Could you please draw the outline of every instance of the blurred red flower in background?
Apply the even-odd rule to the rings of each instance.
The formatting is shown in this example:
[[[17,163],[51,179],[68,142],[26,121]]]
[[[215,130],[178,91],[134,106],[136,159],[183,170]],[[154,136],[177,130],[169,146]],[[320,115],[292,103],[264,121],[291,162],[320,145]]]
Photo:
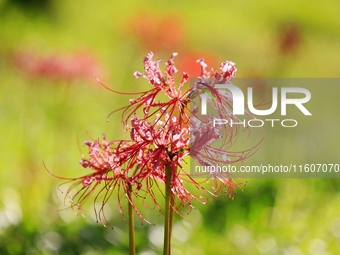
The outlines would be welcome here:
[[[76,79],[93,79],[93,73],[99,74],[103,72],[102,71],[97,61],[90,54],[85,52],[73,53],[69,55],[61,55],[55,54],[48,56],[38,55],[32,51],[26,50],[17,50],[11,57],[12,61],[16,67],[26,74],[34,78],[40,77],[45,78],[56,81],[60,81],[64,80],[69,81]]]
[[[296,53],[301,46],[302,42],[302,33],[301,28],[298,24],[294,23],[288,23],[281,25],[278,30],[279,34],[278,36],[279,46],[279,50],[281,54],[291,54]]]
[[[154,51],[158,51],[162,50],[167,51],[177,49],[183,41],[183,35],[184,33],[183,28],[182,21],[178,14],[172,13],[167,13],[160,17],[156,17],[156,16],[147,12],[138,12],[127,22],[128,26],[127,31],[129,35],[134,37],[138,40],[143,50],[151,51],[149,50],[153,49]]]
[[[185,70],[191,78],[196,78],[200,76],[201,74],[201,70],[202,70],[201,66],[197,61],[203,58],[201,57],[204,56],[204,61],[210,65],[208,66],[213,66],[218,67],[220,63],[215,55],[204,52],[200,52],[198,51],[196,52],[186,52],[186,54],[183,54],[182,58],[177,61],[177,65],[180,71],[181,70]]]

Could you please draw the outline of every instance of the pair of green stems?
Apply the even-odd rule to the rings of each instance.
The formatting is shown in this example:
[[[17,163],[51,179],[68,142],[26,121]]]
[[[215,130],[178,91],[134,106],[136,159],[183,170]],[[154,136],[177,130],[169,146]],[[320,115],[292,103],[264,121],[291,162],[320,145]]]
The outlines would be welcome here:
[[[173,203],[173,198],[171,192],[172,167],[168,166],[166,168],[166,174],[165,197],[165,208],[164,231],[164,242],[163,255],[171,255],[171,238],[172,234],[173,216],[174,211],[171,206]],[[129,249],[130,255],[136,255],[135,245],[134,228],[134,210],[131,204],[132,203],[128,203],[129,223]],[[130,202],[132,198],[131,195],[131,191],[128,195]]]

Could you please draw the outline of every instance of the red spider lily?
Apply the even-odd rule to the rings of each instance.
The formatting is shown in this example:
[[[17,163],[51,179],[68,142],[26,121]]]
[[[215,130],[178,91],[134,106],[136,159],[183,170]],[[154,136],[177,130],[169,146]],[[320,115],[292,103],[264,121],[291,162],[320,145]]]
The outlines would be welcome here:
[[[233,164],[237,162],[241,162],[255,153],[257,147],[261,141],[253,147],[247,150],[240,152],[233,152],[229,150],[238,136],[240,131],[238,126],[212,126],[213,122],[211,116],[199,116],[197,106],[193,103],[195,98],[202,93],[210,94],[207,101],[215,112],[218,118],[228,120],[228,123],[241,121],[232,113],[232,105],[233,99],[230,93],[215,87],[216,84],[220,84],[229,83],[235,76],[237,70],[233,62],[228,61],[221,63],[219,72],[212,69],[207,70],[207,65],[202,58],[196,61],[201,64],[201,74],[191,91],[192,113],[193,115],[190,120],[190,156],[202,166],[218,166],[228,164]],[[241,185],[246,184],[241,179],[239,184],[233,179],[231,174],[227,173],[210,172],[208,176],[212,188],[215,194],[220,194],[226,187],[226,194],[231,197],[235,196],[237,187],[242,190]],[[246,112],[246,118],[254,118],[250,114]],[[248,135],[250,131],[248,128]]]
[[[102,141],[84,142],[89,149],[89,158],[81,159],[80,164],[85,168],[91,168],[93,172],[82,177],[67,179],[74,182],[66,193],[71,197],[71,206],[76,209],[97,189],[100,189],[95,197],[95,201],[99,199],[99,194],[103,195],[101,206],[97,214],[100,222],[107,222],[104,213],[104,206],[115,190],[117,191],[118,205],[120,211],[124,215],[121,203],[122,198],[126,197],[141,220],[148,222],[142,217],[133,200],[132,193],[137,197],[150,198],[157,209],[162,210],[155,197],[154,189],[158,189],[162,192],[160,185],[165,185],[171,193],[171,206],[180,216],[180,211],[186,204],[193,208],[193,200],[204,203],[208,201],[210,196],[217,196],[224,192],[232,198],[244,182],[237,183],[229,174],[222,174],[210,173],[208,180],[212,190],[206,189],[185,170],[182,165],[186,156],[190,156],[204,166],[219,164],[231,164],[243,160],[253,154],[254,148],[240,152],[229,152],[230,148],[239,131],[237,128],[213,127],[207,118],[199,120],[194,100],[201,93],[208,92],[213,96],[208,102],[216,111],[221,118],[238,120],[232,113],[231,105],[232,101],[231,95],[215,88],[215,84],[228,82],[235,76],[236,68],[233,62],[227,61],[221,64],[219,71],[207,70],[207,66],[203,60],[198,60],[201,66],[201,76],[192,88],[186,90],[182,89],[189,77],[185,72],[178,86],[175,85],[175,74],[177,70],[174,63],[175,52],[167,62],[164,75],[159,66],[160,61],[152,60],[154,54],[150,52],[144,59],[144,73],[134,72],[135,77],[143,77],[147,79],[152,87],[149,91],[134,94],[139,94],[139,98],[131,100],[129,105],[117,110],[123,110],[123,123],[130,131],[130,140],[107,141],[105,135]],[[196,188],[198,195],[191,192],[185,187],[189,183]],[[143,110],[143,118],[138,118],[137,114],[139,109]],[[158,97],[161,93],[165,94],[167,99]],[[74,188],[79,189],[72,196],[71,193]],[[189,104],[193,104],[193,110],[189,109]],[[170,168],[171,179],[167,174]]]
[[[149,222],[142,217],[130,196],[125,195],[132,193],[138,197],[148,195],[157,207],[161,210],[152,191],[153,183],[158,182],[165,183],[165,175],[164,170],[165,166],[170,164],[174,167],[179,165],[184,156],[188,154],[188,149],[189,140],[186,136],[189,130],[179,130],[179,121],[174,117],[171,119],[166,119],[164,123],[158,120],[158,115],[156,123],[148,123],[137,118],[132,119],[131,124],[131,136],[132,140],[124,140],[108,142],[104,136],[102,141],[86,142],[84,144],[89,147],[89,159],[83,159],[79,162],[83,167],[92,169],[94,172],[78,178],[61,178],[74,182],[69,188],[66,196],[71,198],[71,206],[73,209],[80,210],[81,206],[98,187],[99,191],[95,197],[95,202],[102,193],[103,198],[99,212],[95,209],[98,220],[104,223],[108,223],[104,214],[104,206],[112,195],[113,191],[117,190],[119,210],[124,217],[121,201],[124,196],[128,197],[129,202],[141,220]],[[175,196],[182,200],[186,199],[186,202],[190,202],[189,192],[182,187],[178,187],[172,191]],[[75,193],[71,195],[72,191],[78,187],[80,187]],[[175,184],[181,181],[174,179]],[[185,193],[187,197],[182,196]]]
[[[147,79],[152,86],[152,88],[146,92],[134,93],[132,94],[139,94],[139,98],[130,100],[130,104],[111,113],[111,114],[121,110],[123,110],[122,120],[125,126],[126,126],[131,117],[136,114],[137,110],[143,108],[144,119],[147,119],[153,115],[160,112],[167,112],[171,115],[178,114],[182,122],[187,123],[189,119],[187,112],[189,111],[187,105],[190,100],[189,98],[190,90],[183,91],[183,87],[189,78],[187,74],[183,72],[181,83],[180,81],[179,85],[176,89],[174,76],[177,70],[174,64],[174,58],[178,53],[173,53],[170,59],[166,63],[166,69],[164,75],[159,66],[160,60],[153,61],[153,54],[151,51],[144,59],[144,73],[139,72],[135,72],[134,75],[136,78],[143,77]],[[162,91],[169,99],[169,101],[162,102],[158,100],[158,96]],[[117,92],[121,94],[125,93]]]
[[[231,121],[236,122],[240,120],[232,113],[232,104],[233,100],[232,95],[224,90],[215,88],[215,84],[229,83],[235,76],[237,70],[234,63],[229,61],[223,62],[220,67],[220,71],[214,71],[213,69],[207,70],[207,65],[202,58],[196,61],[201,64],[201,73],[191,90],[190,94],[191,106],[191,113],[195,116],[190,123],[192,129],[197,133],[197,119],[200,122],[204,122],[211,126],[211,121],[209,121],[209,117],[199,116],[197,115],[199,110],[196,104],[199,99],[199,95],[205,93],[210,95],[207,99],[207,103],[211,106],[218,118],[225,119],[230,123]],[[225,126],[223,129],[218,131],[220,133],[220,137],[215,137],[215,139],[219,139],[223,138],[225,145],[231,143],[234,138],[239,134],[239,127],[229,127]],[[208,130],[203,130],[203,134],[206,132],[210,132],[217,129]],[[253,117],[248,114],[248,117],[252,118]]]
[[[89,148],[89,159],[83,159],[79,162],[83,167],[92,169],[95,172],[76,178],[71,178],[57,177],[59,178],[67,180],[74,183],[67,190],[65,198],[70,198],[71,202],[71,208],[77,211],[80,211],[82,205],[90,196],[93,192],[97,192],[94,202],[98,200],[100,195],[103,194],[103,198],[100,209],[98,210],[94,208],[98,220],[103,224],[108,223],[104,213],[104,206],[112,195],[114,191],[117,191],[118,204],[119,210],[122,214],[124,220],[124,212],[121,203],[122,198],[126,196],[139,217],[146,221],[140,214],[132,199],[125,195],[130,194],[132,182],[129,176],[130,172],[134,166],[133,158],[135,158],[138,151],[138,146],[135,145],[133,141],[125,140],[108,142],[104,136],[101,143],[99,140],[91,142],[87,141],[83,143]],[[76,189],[75,193],[72,192]]]
[[[53,55],[51,56],[41,56],[37,55],[32,52],[24,51],[17,51],[12,58],[15,65],[21,70],[32,77],[41,77],[49,79],[55,81],[60,81],[64,80],[69,81],[73,80],[77,78],[86,79],[92,78],[92,74],[95,72],[97,73],[101,71],[97,62],[87,53],[77,53],[66,56]]]
[[[178,118],[174,117],[170,118],[169,114],[165,114],[165,118],[164,122],[159,119],[159,116],[156,116],[156,122],[151,125],[141,120],[135,118],[133,121],[132,130],[132,138],[139,141],[143,140],[152,142],[143,153],[139,159],[140,170],[134,175],[133,180],[140,184],[143,180],[146,183],[154,183],[155,180],[164,184],[166,183],[166,178],[165,169],[170,166],[172,170],[172,187],[171,191],[174,197],[178,197],[179,204],[177,205],[173,204],[172,206],[177,212],[179,214],[178,208],[186,204],[192,205],[191,199],[195,199],[198,200],[198,196],[192,194],[183,186],[180,174],[175,170],[178,166],[182,170],[181,163],[184,157],[189,154],[189,144],[188,129],[184,128],[182,129]],[[150,195],[152,196],[153,192],[149,190]],[[159,207],[158,206],[157,202],[154,203]]]

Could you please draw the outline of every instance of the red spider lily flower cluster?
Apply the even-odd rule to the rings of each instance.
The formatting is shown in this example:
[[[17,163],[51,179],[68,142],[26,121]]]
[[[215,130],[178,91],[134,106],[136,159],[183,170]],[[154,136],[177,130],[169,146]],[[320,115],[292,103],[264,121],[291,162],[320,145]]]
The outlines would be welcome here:
[[[232,113],[230,106],[232,99],[230,94],[221,92],[213,87],[216,84],[230,81],[236,75],[236,69],[234,63],[228,61],[221,64],[219,71],[207,70],[207,66],[202,59],[198,60],[202,71],[194,87],[184,90],[184,85],[189,79],[189,75],[184,72],[178,86],[175,85],[175,75],[177,71],[174,62],[175,53],[167,60],[164,74],[160,68],[160,60],[153,61],[153,53],[149,53],[144,59],[144,72],[134,72],[135,77],[142,77],[148,80],[151,86],[150,90],[139,93],[137,99],[131,99],[128,106],[121,108],[124,127],[130,131],[130,140],[121,140],[107,141],[105,135],[102,140],[88,141],[84,143],[89,149],[88,158],[84,158],[79,162],[83,167],[93,169],[90,174],[77,178],[67,179],[74,182],[69,188],[67,194],[71,199],[72,207],[78,209],[85,200],[97,189],[96,202],[101,194],[103,199],[99,210],[95,209],[99,220],[103,223],[107,222],[104,212],[104,206],[113,194],[117,194],[119,211],[124,215],[121,200],[126,197],[142,221],[146,221],[142,216],[134,202],[134,197],[150,198],[157,209],[162,210],[156,198],[154,189],[162,190],[160,184],[166,185],[166,169],[171,169],[171,190],[172,198],[171,207],[180,215],[181,209],[186,205],[193,209],[193,201],[207,202],[211,196],[216,196],[224,193],[232,198],[235,194],[237,189],[245,182],[235,181],[229,174],[219,175],[213,174],[203,182],[198,182],[182,167],[186,156],[190,156],[203,165],[219,164],[224,163],[230,164],[242,160],[251,154],[252,149],[241,153],[229,152],[225,149],[230,147],[232,140],[237,134],[237,130],[233,129],[214,127],[205,120],[199,119],[196,115],[198,109],[195,105],[189,107],[195,97],[207,90],[216,99],[208,101],[223,118],[236,118]],[[212,146],[215,140],[221,139],[221,135],[225,137],[223,141],[224,148]],[[187,184],[191,184],[198,190],[195,194],[186,189]],[[207,182],[211,185],[206,188],[202,185]],[[142,117],[138,117],[137,113],[141,113]],[[74,195],[74,188],[78,188]]]

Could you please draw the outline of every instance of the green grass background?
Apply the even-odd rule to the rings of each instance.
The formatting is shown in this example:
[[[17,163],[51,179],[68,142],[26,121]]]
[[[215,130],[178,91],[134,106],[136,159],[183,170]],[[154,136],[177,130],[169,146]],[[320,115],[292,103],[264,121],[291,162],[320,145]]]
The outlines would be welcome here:
[[[143,91],[149,86],[145,80],[135,80],[132,74],[135,70],[143,71],[143,58],[150,49],[155,52],[156,58],[166,59],[175,51],[179,53],[178,59],[194,53],[214,57],[218,61],[233,60],[238,68],[237,77],[308,78],[337,78],[340,72],[340,37],[339,0],[329,0],[316,3],[304,0],[298,1],[172,1],[168,3],[157,1],[130,1],[126,2],[104,1],[40,1],[0,0],[0,121],[1,139],[0,162],[0,254],[128,254],[127,223],[122,221],[114,198],[108,207],[107,214],[113,227],[105,228],[96,222],[90,200],[84,207],[85,219],[68,210],[63,210],[63,195],[57,188],[62,181],[52,177],[44,168],[43,161],[56,176],[75,177],[88,173],[77,163],[88,150],[81,146],[82,141],[89,139],[88,134],[97,139],[104,132],[110,140],[125,138],[119,114],[113,115],[107,124],[106,117],[111,111],[126,104],[131,97],[113,94],[102,87],[92,79],[79,79],[55,81],[45,77],[34,77],[16,67],[12,60],[13,54],[18,51],[33,52],[39,56],[70,55],[79,51],[89,52],[101,66],[101,80],[109,87],[122,91]],[[339,179],[288,179],[250,179],[246,187],[232,200],[225,197],[218,198],[205,205],[196,204],[197,209],[174,222],[173,255],[275,254],[290,255],[311,254],[340,254],[340,204]],[[314,102],[314,109],[319,106],[330,111],[324,117],[326,121],[312,126],[305,125],[307,133],[276,131],[272,138],[264,140],[259,150],[246,164],[259,163],[269,158],[279,164],[297,157],[308,160],[340,163],[337,127],[339,121],[337,93]],[[152,40],[146,43],[131,31],[133,17],[138,17],[141,23],[146,16],[156,24],[171,14],[179,25],[180,41],[172,46],[167,40]],[[162,217],[155,210],[141,209],[144,216],[156,225],[136,224],[137,252],[141,255],[161,254]],[[296,50],[282,53],[279,49],[283,24],[293,24],[299,28],[299,40]],[[160,30],[169,40],[174,32],[165,25]],[[322,152],[311,159],[311,148],[323,147]]]

